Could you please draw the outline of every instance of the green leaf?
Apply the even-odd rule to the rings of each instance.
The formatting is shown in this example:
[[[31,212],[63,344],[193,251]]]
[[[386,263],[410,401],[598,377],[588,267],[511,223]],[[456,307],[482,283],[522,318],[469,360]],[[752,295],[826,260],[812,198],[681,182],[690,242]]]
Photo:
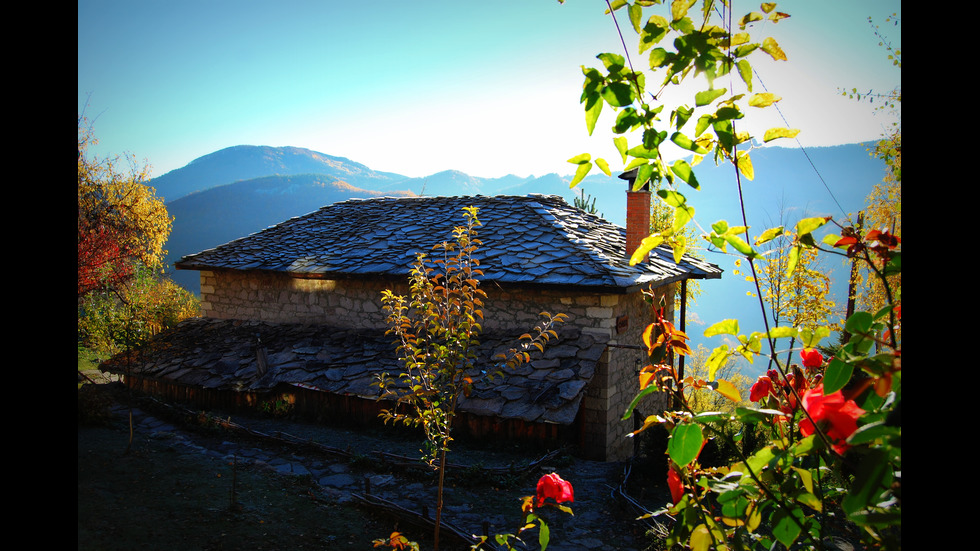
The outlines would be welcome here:
[[[672,229],[674,233],[678,233],[690,220],[694,218],[695,208],[685,205],[676,208],[674,212],[674,217]],[[675,262],[680,264],[681,260],[675,246]],[[679,234],[676,238],[677,241],[683,240],[684,236]]]
[[[600,60],[601,60],[611,76],[625,69],[626,61],[623,55],[609,53],[602,53],[595,56]]]
[[[581,165],[587,163],[591,160],[591,155],[588,153],[584,153],[573,157],[567,160],[568,163]]]
[[[825,370],[823,381],[825,395],[830,394],[842,389],[849,381],[852,375],[854,366],[835,357],[830,361]]]
[[[735,50],[734,54],[736,58],[743,58],[749,55],[754,51],[760,47],[760,44],[756,43],[750,44],[745,44],[738,46]],[[743,61],[748,61],[744,60],[740,60]]]
[[[702,430],[699,425],[691,423],[683,423],[675,426],[671,434],[670,440],[668,444],[668,455],[678,466],[683,467],[695,460],[699,454],[704,440]]]
[[[781,100],[781,97],[769,92],[755,94],[750,97],[748,104],[753,107],[762,108],[767,107]]]
[[[669,63],[670,57],[666,49],[660,48],[654,48],[649,55],[649,64],[651,69],[655,70]]]
[[[649,164],[649,160],[642,158],[635,158],[624,168],[624,172],[627,172],[635,168]],[[623,144],[625,147],[625,138],[622,139],[624,140]]]
[[[890,486],[893,475],[886,451],[881,448],[870,448],[861,458],[857,465],[857,471],[849,491],[840,504],[844,510],[849,516],[877,502],[883,490]]]
[[[635,32],[639,34],[642,29],[642,7],[638,4],[631,4],[628,8],[628,14],[630,22],[633,27]]]
[[[696,142],[690,139],[690,138],[679,132],[675,132],[671,137],[671,141],[680,147],[700,155],[707,154],[709,151]]]
[[[688,545],[692,551],[708,551],[710,548],[712,543],[712,537],[708,528],[705,524],[700,524],[693,529],[689,540]]]
[[[709,327],[704,331],[704,337],[710,337],[725,334],[734,335],[738,335],[739,331],[739,324],[737,319],[727,319],[716,323],[715,323]]]
[[[693,108],[689,108],[685,106],[680,106],[673,112],[673,118],[675,123],[675,127],[678,131],[684,126],[693,114],[694,110]],[[674,141],[680,146],[680,142]],[[681,145],[687,149],[691,148]],[[675,140],[673,136],[671,140]],[[698,144],[693,144],[696,145],[700,147]]]
[[[650,163],[638,165],[637,172],[637,176],[634,182],[634,190],[640,189],[652,176],[654,171],[654,168]]]
[[[633,87],[627,82],[611,82],[603,87],[600,93],[603,99],[611,105],[615,107],[625,107],[630,105],[635,99]]]
[[[886,440],[895,437],[901,437],[901,427],[886,425],[883,420],[860,427],[846,441],[852,445],[857,445],[875,442],[879,440]]]
[[[622,161],[625,165],[627,158],[628,142],[626,138],[622,136],[618,136],[613,139],[614,145],[622,157]],[[625,170],[630,170],[629,168]]]
[[[739,75],[743,81],[746,85],[750,93],[752,90],[752,70],[751,66],[747,60],[741,59],[736,64]]]
[[[695,102],[696,106],[704,106],[709,104],[726,93],[728,89],[722,88],[720,89],[706,90],[695,94]]]
[[[592,163],[587,161],[587,162],[578,165],[576,172],[570,184],[570,188],[573,188],[580,182],[585,178],[590,171],[592,167]]]
[[[800,440],[791,447],[789,451],[792,456],[801,457],[807,455],[818,448],[818,445],[823,441],[818,441],[815,434],[813,434]]]
[[[620,419],[627,420],[631,417],[633,411],[643,398],[652,393],[659,392],[659,390],[656,385],[651,384],[639,392],[634,398],[626,410],[623,417]]]
[[[708,412],[702,412],[695,415],[694,419],[701,423],[709,423],[726,422],[731,419],[731,415],[725,412],[719,411],[710,411]]]
[[[706,365],[708,369],[709,380],[713,379],[715,374],[721,367],[729,354],[729,345],[721,345],[713,350],[706,362]]]
[[[603,104],[601,96],[597,95],[593,95],[587,98],[585,108],[585,113],[588,135],[592,135],[597,121],[601,112]]]
[[[643,135],[642,146],[654,153],[654,158],[659,157],[659,152],[657,149],[660,144],[667,138],[667,131],[661,131],[659,132],[652,128],[644,130]]]
[[[822,503],[818,497],[809,492],[800,492],[793,497],[798,502],[818,512],[822,511]]]
[[[877,528],[879,529],[891,526],[901,525],[902,516],[901,510],[881,512],[873,511],[861,511],[848,516],[848,520],[853,521],[856,525]]]
[[[695,131],[695,137],[699,136],[712,124],[712,119],[711,115],[701,115],[698,120],[696,124]]]
[[[667,34],[669,30],[669,22],[663,17],[659,15],[652,15],[644,26],[640,34],[639,52],[642,53],[654,45],[660,42]]]
[[[767,423],[772,422],[772,416],[784,416],[783,411],[761,408],[756,408],[736,407],[735,414],[738,419],[744,423]]]
[[[681,193],[671,190],[662,189],[657,191],[657,194],[667,205],[676,208],[686,205],[686,197]]]
[[[768,36],[763,42],[762,49],[767,53],[775,60],[779,61],[780,60],[786,61],[787,59],[785,53],[774,38]]]
[[[746,463],[747,468],[758,475],[767,465],[775,459],[776,455],[772,446],[766,446],[758,451],[746,460],[745,465]]]
[[[611,176],[611,172],[609,168],[608,164],[604,159],[600,158],[596,158],[594,162],[607,176]]]
[[[798,335],[802,343],[805,348],[812,348],[816,347],[821,339],[829,336],[831,330],[826,326],[819,326],[811,330],[807,328],[800,328]]]
[[[644,257],[653,249],[660,245],[664,241],[664,237],[660,233],[654,233],[642,239],[640,246],[632,253],[630,260],[630,265],[632,266],[643,260]]]
[[[774,537],[787,548],[790,548],[799,536],[802,530],[801,525],[803,524],[804,516],[803,512],[799,507],[791,506],[789,511],[781,507],[776,508],[770,520],[772,532]]]
[[[761,236],[755,241],[755,245],[760,245],[768,242],[783,234],[784,230],[783,225],[778,227],[772,228],[765,230]]]
[[[821,240],[821,242],[834,248],[837,242],[841,240],[841,235],[830,233],[832,234],[826,234]]]
[[[780,326],[772,328],[768,333],[769,338],[794,338],[797,336],[798,332],[796,328],[788,326]]]
[[[673,257],[676,264],[681,264],[683,256],[686,250],[686,238],[682,235],[677,237],[673,240],[672,247]],[[678,227],[679,219],[677,215],[682,210],[686,212],[686,209],[675,209],[675,215],[674,228]],[[682,222],[680,227],[684,226]],[[689,210],[693,213],[693,209]]]
[[[539,543],[541,551],[545,551],[549,543],[550,539],[550,530],[544,520],[539,518]]]
[[[799,261],[800,250],[800,246],[797,245],[790,248],[788,252],[787,263],[787,267],[785,271],[785,276],[788,278],[792,276]]]
[[[671,3],[671,10],[672,22],[678,22],[686,16],[688,11],[696,2],[696,0],[673,0]]]
[[[873,317],[869,312],[859,311],[851,315],[845,322],[845,330],[853,335],[863,335],[869,332],[873,324]]]
[[[901,273],[901,251],[892,251],[888,262],[883,270],[883,275],[888,276],[897,275]]]
[[[627,107],[621,112],[617,116],[616,120],[612,129],[614,133],[621,134],[631,130],[642,124],[643,120],[637,112],[635,108],[631,107]]]
[[[759,21],[764,19],[763,14],[756,12],[750,12],[741,18],[738,23],[741,28],[743,28],[748,24],[755,21]]]
[[[754,257],[755,254],[751,247],[739,236],[733,233],[729,233],[723,236],[724,240],[731,245],[740,253],[749,257]]]
[[[738,155],[737,160],[737,167],[740,173],[742,173],[747,179],[752,180],[754,179],[754,169],[749,155],[746,151]]]
[[[799,129],[792,129],[783,127],[769,128],[764,134],[763,141],[766,142],[781,138],[792,138],[798,135],[800,131]]]

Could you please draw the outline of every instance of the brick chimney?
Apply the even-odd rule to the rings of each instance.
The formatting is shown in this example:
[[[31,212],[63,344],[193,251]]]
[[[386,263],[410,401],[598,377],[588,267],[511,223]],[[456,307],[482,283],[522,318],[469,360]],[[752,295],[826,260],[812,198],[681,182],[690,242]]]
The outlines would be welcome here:
[[[651,197],[648,181],[638,190],[632,190],[637,174],[637,168],[619,175],[620,178],[628,181],[627,194],[626,239],[626,258],[629,259],[642,242],[650,233],[651,215],[650,217]],[[643,258],[643,262],[648,261],[648,255]]]

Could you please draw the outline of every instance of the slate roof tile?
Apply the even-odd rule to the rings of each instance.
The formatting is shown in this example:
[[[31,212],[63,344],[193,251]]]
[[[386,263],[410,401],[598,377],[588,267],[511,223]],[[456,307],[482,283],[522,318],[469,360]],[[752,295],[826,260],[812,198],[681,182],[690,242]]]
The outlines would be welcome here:
[[[320,391],[378,399],[375,375],[385,371],[395,375],[400,369],[392,337],[381,330],[355,330],[318,325],[274,323],[206,318],[190,318],[179,323],[175,328],[155,336],[137,361],[129,367],[135,375],[186,385],[229,391],[271,391],[282,385],[293,385]],[[477,380],[475,393],[459,402],[460,411],[481,415],[496,415],[533,422],[572,423],[586,387],[593,375],[598,357],[594,350],[604,348],[607,338],[583,333],[577,327],[561,327],[549,346],[566,353],[564,357],[544,359],[541,353],[532,349],[532,362],[492,382]],[[483,334],[480,340],[479,369],[492,371],[496,363],[491,359],[497,352],[518,344],[517,335]],[[103,363],[101,369],[116,373],[127,373],[127,357],[122,353]],[[265,351],[266,372],[260,376],[257,357],[260,349]]]
[[[484,281],[549,285],[574,285],[622,288],[667,283],[687,278],[701,279],[721,277],[721,270],[715,265],[685,256],[680,264],[674,264],[671,250],[665,247],[653,250],[646,265],[629,266],[625,243],[625,229],[566,203],[560,196],[531,195],[523,196],[486,196],[353,199],[332,204],[306,215],[293,218],[259,232],[183,258],[175,264],[180,269],[207,269],[265,270],[345,276],[367,276],[406,277],[418,252],[429,253],[432,245],[451,239],[453,227],[464,225],[463,207],[479,207],[481,249],[476,254],[485,270]]]

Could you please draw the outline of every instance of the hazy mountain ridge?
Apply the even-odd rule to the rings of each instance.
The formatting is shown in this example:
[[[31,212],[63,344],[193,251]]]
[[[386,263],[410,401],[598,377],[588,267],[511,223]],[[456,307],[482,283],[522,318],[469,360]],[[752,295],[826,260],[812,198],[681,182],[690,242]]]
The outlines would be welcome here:
[[[342,157],[337,157],[298,147],[277,147],[240,145],[226,148],[198,158],[181,168],[173,170],[153,179],[149,183],[165,201],[169,203],[192,193],[204,191],[221,185],[273,175],[284,176],[307,174],[320,174],[333,176],[342,179],[355,186],[368,185],[372,186],[404,180],[406,176],[373,170],[364,165]]]

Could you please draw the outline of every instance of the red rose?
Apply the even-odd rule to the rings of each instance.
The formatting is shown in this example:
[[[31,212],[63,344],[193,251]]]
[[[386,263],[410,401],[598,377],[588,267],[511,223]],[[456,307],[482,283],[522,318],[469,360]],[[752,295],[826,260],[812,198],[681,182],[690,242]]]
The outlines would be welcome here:
[[[814,368],[819,368],[823,363],[824,358],[818,350],[810,348],[811,349],[805,349],[800,352],[801,357],[804,367],[813,369]]]
[[[537,484],[537,507],[541,507],[544,503],[546,498],[552,498],[559,503],[567,501],[573,503],[573,489],[570,483],[560,478],[559,474],[553,473],[541,477]]]
[[[826,435],[834,442],[833,449],[839,453],[843,453],[849,447],[845,440],[858,429],[857,419],[866,412],[852,400],[845,400],[841,391],[825,396],[822,384],[806,391],[802,399],[803,405],[813,422],[821,424]],[[800,422],[800,431],[803,436],[809,436],[815,432],[815,427],[807,417]]]
[[[770,377],[766,376],[760,376],[756,383],[750,388],[750,401],[757,402],[767,397],[772,391],[772,383]]]

